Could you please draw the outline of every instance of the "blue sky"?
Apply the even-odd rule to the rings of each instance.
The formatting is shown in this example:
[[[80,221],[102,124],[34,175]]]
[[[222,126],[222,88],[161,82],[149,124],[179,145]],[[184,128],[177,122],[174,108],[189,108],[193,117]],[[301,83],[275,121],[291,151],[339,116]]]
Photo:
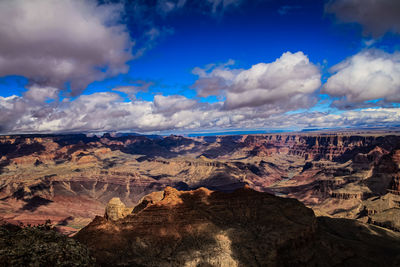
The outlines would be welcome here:
[[[39,0],[30,2],[5,0],[0,5],[0,23],[5,26],[0,28],[0,87],[0,133],[39,132],[84,132],[127,131],[165,133],[186,133],[243,130],[267,130],[315,128],[395,126],[400,124],[400,56],[400,21],[398,17],[400,6],[396,1],[350,0],[314,1],[208,0],[202,1],[174,0],[136,1],[94,1],[62,0],[57,3],[47,0]],[[18,21],[8,14],[19,14]]]
[[[224,63],[231,59],[235,60],[235,66],[242,68],[248,68],[260,62],[271,62],[287,51],[297,52],[302,50],[312,61],[322,65],[326,59],[325,69],[358,52],[364,47],[360,26],[355,25],[346,27],[334,25],[332,16],[324,15],[324,1],[261,1],[257,3],[251,3],[245,3],[239,7],[230,9],[218,17],[193,11],[189,13],[178,12],[167,16],[162,22],[174,31],[160,40],[154,48],[150,50],[143,56],[131,62],[128,75],[122,75],[116,78],[112,78],[89,87],[87,93],[104,90],[104,82],[111,88],[122,84],[129,85],[129,80],[154,80],[157,84],[153,90],[165,94],[184,94],[190,97],[195,96],[195,92],[189,88],[195,81],[197,77],[191,73],[193,68],[213,63]],[[279,11],[284,6],[296,7],[288,10],[286,14],[280,16]],[[144,94],[145,99],[150,100],[152,96]]]

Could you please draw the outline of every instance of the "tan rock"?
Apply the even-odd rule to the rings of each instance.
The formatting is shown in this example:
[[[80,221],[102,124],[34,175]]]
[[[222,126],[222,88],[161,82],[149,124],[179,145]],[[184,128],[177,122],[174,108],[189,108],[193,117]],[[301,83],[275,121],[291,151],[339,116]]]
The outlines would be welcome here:
[[[105,218],[109,220],[115,221],[122,218],[126,217],[127,215],[131,213],[132,209],[131,208],[127,208],[118,197],[113,197],[108,203],[105,210]]]
[[[93,163],[97,161],[97,158],[93,156],[89,155],[85,155],[87,156],[83,156],[77,160],[77,163],[80,164]]]

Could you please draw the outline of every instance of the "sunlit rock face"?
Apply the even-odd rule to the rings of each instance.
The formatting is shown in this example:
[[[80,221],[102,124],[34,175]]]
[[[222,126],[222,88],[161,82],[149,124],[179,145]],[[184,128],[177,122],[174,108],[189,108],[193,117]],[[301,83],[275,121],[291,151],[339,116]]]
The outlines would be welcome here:
[[[105,214],[104,216],[105,218],[113,221],[123,218],[127,215],[133,210],[129,208],[128,208],[123,204],[119,198],[115,197],[116,198],[112,198],[108,203],[105,210]]]
[[[347,264],[350,257],[352,265],[359,266],[363,265],[370,266],[382,264],[393,267],[400,259],[397,254],[400,247],[400,234],[350,220],[325,218],[315,218],[313,211],[294,199],[276,197],[268,193],[257,192],[247,187],[228,193],[213,191],[203,188],[192,191],[179,191],[168,186],[165,190],[147,197],[134,208],[132,213],[117,220],[111,220],[104,217],[97,217],[74,237],[82,243],[88,246],[97,263],[102,266],[277,266],[335,266]]]

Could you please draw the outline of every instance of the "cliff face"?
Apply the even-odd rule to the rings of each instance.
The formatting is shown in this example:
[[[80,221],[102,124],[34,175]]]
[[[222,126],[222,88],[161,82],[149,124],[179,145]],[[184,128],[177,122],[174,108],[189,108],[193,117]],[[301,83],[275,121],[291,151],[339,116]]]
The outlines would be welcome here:
[[[398,194],[399,184],[400,136],[370,134],[366,135],[288,134],[230,136],[187,138],[178,136],[160,137],[151,137],[133,135],[113,136],[107,134],[101,137],[88,137],[84,135],[54,135],[0,136],[0,217],[12,222],[41,223],[48,219],[71,231],[86,225],[95,215],[102,215],[106,204],[114,196],[131,207],[147,194],[171,186],[183,190],[189,190],[203,186],[213,190],[230,192],[246,184],[257,190],[297,198],[320,213],[340,217],[360,218],[364,208],[363,201],[373,197],[382,196],[387,193]]]
[[[148,266],[330,266],[345,264],[372,266],[382,264],[395,267],[399,259],[397,253],[400,246],[399,235],[389,231],[380,230],[350,221],[344,221],[325,218],[317,220],[312,211],[296,200],[279,198],[267,193],[260,193],[246,187],[230,193],[215,192],[204,188],[184,192],[168,187],[164,190],[162,199],[151,195],[152,203],[146,202],[145,207],[140,209],[135,208],[131,214],[117,220],[108,220],[103,217],[97,217],[74,237],[89,247],[98,264],[105,266],[115,265]],[[338,235],[335,231],[357,232],[343,236]]]
[[[304,253],[301,258],[293,259],[293,263],[304,263],[313,256],[306,251],[309,240],[314,238],[316,227],[316,220],[311,209],[306,208],[300,203],[294,200],[276,198],[270,194],[257,192],[246,188],[230,193],[215,192],[202,188],[192,191],[181,192],[168,186],[164,191],[161,199],[117,221],[111,221],[104,218],[98,217],[90,224],[79,232],[76,237],[79,241],[88,245],[101,265],[187,266],[209,265],[216,266],[263,265],[276,265],[284,258],[288,257],[283,253],[295,248]]]
[[[324,135],[320,136],[304,135],[258,135],[254,136],[247,136],[243,142],[247,148],[251,148],[252,154],[271,155],[278,153],[284,153],[303,157],[307,160],[318,160],[323,159],[340,162],[345,162],[354,158],[359,153],[364,153],[369,151],[376,147],[385,150],[393,150],[399,143],[400,137],[396,136],[362,136],[340,135]]]

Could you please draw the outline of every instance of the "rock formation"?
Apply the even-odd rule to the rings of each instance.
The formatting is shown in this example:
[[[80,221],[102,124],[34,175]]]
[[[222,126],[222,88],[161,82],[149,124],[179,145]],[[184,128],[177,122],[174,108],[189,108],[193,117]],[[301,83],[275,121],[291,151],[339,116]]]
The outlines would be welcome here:
[[[104,217],[97,217],[74,237],[88,246],[99,265],[104,266],[275,266],[336,266],[340,265],[367,266],[395,266],[400,263],[398,252],[400,248],[400,235],[390,231],[349,220],[324,218],[317,219],[311,209],[307,208],[297,200],[276,197],[270,194],[257,192],[247,187],[228,193],[212,191],[202,188],[192,191],[179,191],[168,186],[162,193],[162,198],[151,196],[152,203],[144,199],[147,203],[139,209],[123,218],[116,220],[110,220]]]
[[[114,221],[125,217],[130,213],[131,213],[132,209],[128,208],[121,202],[120,198],[116,197],[113,197],[108,203],[105,210],[105,215],[103,216],[107,219],[112,220]]]

